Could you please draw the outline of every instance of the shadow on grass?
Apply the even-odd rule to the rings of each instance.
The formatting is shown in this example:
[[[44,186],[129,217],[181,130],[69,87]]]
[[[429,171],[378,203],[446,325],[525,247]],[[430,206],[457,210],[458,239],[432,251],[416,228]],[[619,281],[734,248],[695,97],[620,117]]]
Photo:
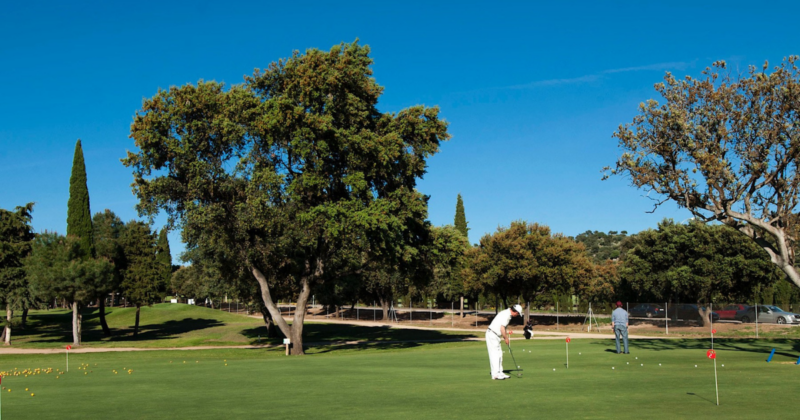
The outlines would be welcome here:
[[[739,351],[765,354],[765,358],[774,347],[777,354],[796,359],[800,353],[800,340],[792,339],[714,339],[714,349],[726,351]],[[705,351],[711,348],[711,339],[657,339],[655,340],[630,340],[629,344],[632,352],[638,350],[667,351],[680,349]],[[594,344],[613,347],[613,341],[596,341]],[[613,351],[607,349],[604,351]]]
[[[199,318],[188,318],[177,320],[170,320],[162,323],[152,324],[140,324],[138,336],[133,338],[133,326],[122,328],[111,328],[111,336],[106,338],[99,323],[99,312],[95,310],[83,312],[82,332],[81,337],[83,343],[98,342],[131,342],[174,339],[185,333],[223,325],[219,320]],[[72,343],[72,312],[65,313],[43,313],[32,315],[29,319],[29,326],[24,330],[18,330],[15,335],[17,339],[22,339],[31,343]]]
[[[340,324],[305,324],[304,329],[304,343],[306,348],[313,347],[315,353],[322,353],[334,351],[345,346],[349,349],[401,349],[415,347],[428,343],[437,342],[452,342],[463,341],[476,336],[466,333],[447,334],[439,331],[431,330],[397,329],[386,326],[367,326]],[[278,337],[266,338],[267,328],[262,326],[243,330],[242,334],[250,339],[251,344],[281,344],[284,337],[282,333],[278,332]]]

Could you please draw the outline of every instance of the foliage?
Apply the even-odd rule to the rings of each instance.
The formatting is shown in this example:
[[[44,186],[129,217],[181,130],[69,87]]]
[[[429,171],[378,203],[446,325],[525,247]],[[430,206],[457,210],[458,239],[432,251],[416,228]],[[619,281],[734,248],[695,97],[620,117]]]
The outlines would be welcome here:
[[[156,258],[161,274],[161,281],[164,289],[171,282],[173,269],[171,253],[168,238],[168,231],[166,227],[161,229],[158,236]]]
[[[157,259],[157,237],[146,223],[134,220],[127,223],[120,238],[120,243],[123,249],[125,260],[125,269],[122,276],[121,288],[124,295],[128,301],[137,306],[150,305],[161,299],[161,294],[166,288],[163,277],[163,270]]]
[[[587,281],[592,276],[592,265],[586,256],[583,245],[559,234],[551,235],[549,227],[515,220],[508,228],[501,227],[492,235],[487,234],[480,240],[480,249],[472,257],[473,273],[487,290],[498,295],[507,303],[509,297],[520,297],[526,302],[533,301],[544,293],[565,293]]]
[[[465,294],[465,285],[463,275],[464,266],[467,262],[466,253],[470,246],[467,238],[459,228],[450,225],[432,228],[432,245],[425,251],[433,268],[433,278],[429,288],[434,296],[438,294],[443,296],[448,301]]]
[[[86,172],[82,148],[80,139],[76,143],[70,180],[69,198],[67,212],[67,236],[73,236],[80,239],[81,258],[87,259],[93,258],[95,254],[93,236],[93,232]]]
[[[13,212],[0,208],[0,303],[4,304],[7,310],[20,309],[24,310],[33,306],[35,302],[29,287],[29,283],[24,270],[24,259],[29,255],[34,234],[31,224],[33,203],[29,203],[24,206],[17,206]]]
[[[359,265],[364,251],[393,265],[415,264],[420,243],[426,239],[427,225],[416,223],[427,216],[427,199],[413,189],[425,170],[426,158],[438,151],[439,142],[448,139],[447,124],[438,118],[438,109],[417,106],[395,113],[380,113],[376,106],[382,89],[371,76],[369,48],[355,43],[333,47],[329,53],[313,49],[274,63],[246,78],[246,83],[227,90],[221,83],[207,82],[159,91],[155,97],[145,100],[132,125],[131,136],[141,152],[129,154],[123,163],[133,169],[139,211],[152,217],[164,209],[172,222],[180,225],[188,248],[199,248],[258,280],[262,297],[282,331],[296,343],[294,353],[302,353],[302,313],[298,312],[291,326],[280,318],[271,293],[273,284],[287,282],[298,292],[297,305],[305,305],[313,289],[330,286]]]
[[[94,215],[92,219],[94,244],[96,255],[112,262],[114,266],[113,275],[110,279],[111,281],[100,291],[100,295],[104,296],[118,287],[122,278],[122,273],[125,268],[125,258],[120,239],[125,226],[121,219],[111,210],[106,209],[104,212],[99,212]]]
[[[593,258],[596,263],[603,263],[607,260],[615,260],[620,258],[620,245],[627,237],[627,231],[618,232],[616,231],[609,231],[607,234],[602,232],[589,230],[576,236],[574,240],[585,245],[587,254]]]
[[[82,242],[74,237],[65,237],[53,232],[45,232],[37,235],[33,242],[31,255],[25,260],[25,268],[35,294],[47,300],[55,298],[83,304],[87,303],[97,296],[97,291],[106,288],[110,278],[114,276],[112,263],[102,258],[82,260],[83,253]]]
[[[467,227],[468,223],[465,216],[465,211],[461,194],[458,194],[457,199],[456,211],[454,219],[454,226],[465,238],[469,238],[468,234],[469,228]]]
[[[631,248],[619,269],[621,280],[629,284],[632,290],[637,293],[641,301],[663,301],[708,303],[713,301],[730,302],[749,301],[757,287],[772,285],[783,277],[763,250],[752,241],[726,225],[708,225],[693,221],[689,225],[677,224],[668,219],[660,222],[657,230],[646,230],[636,235]]]
[[[662,106],[652,99],[640,105],[640,111],[631,124],[622,125],[614,134],[624,152],[610,173],[629,175],[634,187],[647,189],[664,197],[656,206],[670,200],[687,209],[698,219],[705,222],[717,221],[732,227],[753,240],[767,252],[772,262],[785,272],[791,281],[800,287],[800,276],[794,266],[794,246],[798,229],[796,211],[799,200],[800,176],[797,169],[800,162],[800,126],[797,122],[800,111],[800,71],[796,64],[798,57],[791,56],[769,74],[767,63],[759,70],[751,66],[746,77],[729,73],[725,61],[716,62],[704,71],[704,79],[685,78],[681,80],[667,72],[664,82],[656,85],[656,90],[666,100]]]

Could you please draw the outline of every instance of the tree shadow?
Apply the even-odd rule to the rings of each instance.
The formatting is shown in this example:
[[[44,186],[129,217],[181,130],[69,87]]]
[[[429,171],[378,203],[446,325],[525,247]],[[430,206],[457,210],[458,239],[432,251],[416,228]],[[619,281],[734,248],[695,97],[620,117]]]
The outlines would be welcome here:
[[[177,338],[181,334],[223,325],[220,321],[214,319],[188,318],[177,320],[171,320],[161,323],[140,325],[137,337],[133,337],[133,326],[121,328],[111,328],[111,336],[105,336],[99,322],[99,313],[95,308],[82,313],[83,317],[81,339],[82,343],[103,342],[131,342],[153,340],[165,340]],[[29,326],[24,330],[17,330],[14,338],[23,339],[31,343],[72,343],[72,312],[65,313],[46,313],[32,314],[29,318]]]
[[[748,352],[765,354],[765,359],[772,349],[776,348],[776,354],[796,359],[800,353],[800,341],[795,339],[769,339],[765,340],[753,339],[714,339],[714,350]],[[711,348],[711,339],[670,339],[640,340],[634,339],[629,341],[629,346],[634,350],[668,351],[677,349],[690,350],[707,350]],[[605,346],[613,345],[613,341],[595,342]]]
[[[463,333],[448,334],[434,330],[400,329],[385,326],[366,326],[342,324],[323,324],[311,323],[304,326],[304,344],[306,348],[313,347],[315,353],[331,352],[343,346],[350,348],[367,349],[398,349],[416,347],[426,343],[464,341],[475,337],[475,334]],[[264,325],[259,327],[242,330],[242,334],[249,338],[251,344],[281,344],[284,336],[279,330],[277,337],[266,338],[267,329]]]

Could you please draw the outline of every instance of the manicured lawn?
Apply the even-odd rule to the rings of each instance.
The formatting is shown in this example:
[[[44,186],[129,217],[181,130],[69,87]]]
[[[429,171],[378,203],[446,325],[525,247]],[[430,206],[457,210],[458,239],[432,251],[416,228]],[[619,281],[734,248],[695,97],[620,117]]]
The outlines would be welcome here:
[[[416,344],[399,348],[395,346],[350,347],[332,346],[311,348],[305,357],[284,357],[280,350],[217,350],[71,354],[70,372],[57,376],[56,370],[64,368],[64,355],[3,355],[0,359],[0,371],[54,368],[54,373],[4,377],[2,400],[3,415],[9,419],[207,419],[240,418],[388,419],[431,418],[443,419],[528,418],[555,419],[583,418],[602,419],[641,418],[796,418],[795,392],[800,366],[793,365],[800,353],[800,343],[794,340],[770,341],[726,341],[717,343],[721,406],[715,406],[713,362],[705,357],[706,340],[655,340],[634,342],[631,356],[612,354],[612,340],[575,339],[570,344],[570,367],[565,369],[565,348],[563,340],[514,341],[513,346],[518,363],[525,369],[523,377],[499,381],[489,380],[485,344],[477,342]],[[779,350],[771,363],[764,362],[773,346]],[[506,368],[512,367],[511,358],[506,354]]]

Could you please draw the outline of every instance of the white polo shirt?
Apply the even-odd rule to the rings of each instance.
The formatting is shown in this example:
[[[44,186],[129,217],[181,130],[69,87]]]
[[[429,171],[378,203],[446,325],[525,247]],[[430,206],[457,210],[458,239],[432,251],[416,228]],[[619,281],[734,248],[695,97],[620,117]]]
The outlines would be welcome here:
[[[512,319],[511,309],[509,308],[499,312],[493,320],[488,328],[492,331],[499,336],[502,336],[501,327],[507,327]]]

